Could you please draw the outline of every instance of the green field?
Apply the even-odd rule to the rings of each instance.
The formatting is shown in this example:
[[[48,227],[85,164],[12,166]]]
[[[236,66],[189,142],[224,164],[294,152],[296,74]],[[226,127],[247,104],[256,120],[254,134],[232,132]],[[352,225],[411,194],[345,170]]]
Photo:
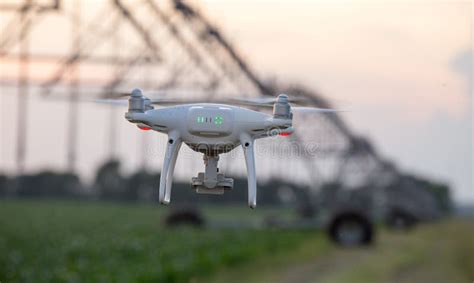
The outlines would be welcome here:
[[[189,228],[169,229],[162,225],[163,216],[167,209],[157,205],[54,201],[0,201],[0,282],[235,282],[316,282],[329,283],[352,282],[431,282],[474,282],[474,226],[472,222],[452,220],[422,226],[406,233],[396,233],[382,230],[375,245],[369,248],[351,249],[342,249],[332,246],[321,232],[264,230],[245,228],[217,228],[193,229]],[[243,207],[212,207],[205,209],[206,216],[218,222],[235,221],[254,223],[266,213],[265,209],[250,210]]]
[[[188,282],[198,278],[206,278],[220,268],[238,266],[255,258],[277,255],[296,247],[308,239],[324,237],[317,233],[289,231],[264,231],[250,228],[232,229],[194,229],[188,228],[168,229],[161,225],[166,208],[157,205],[80,202],[38,201],[0,201],[0,282]],[[242,205],[242,208],[216,209],[206,209],[207,214],[218,221],[232,220],[251,221],[261,216],[258,211],[253,211]]]
[[[470,283],[474,282],[474,222],[451,219],[442,222],[424,225],[407,232],[394,232],[381,229],[376,245],[367,248],[343,249],[332,248],[314,253],[314,240],[307,241],[298,249],[286,253],[283,258],[257,260],[252,263],[219,272],[214,276],[210,282],[219,282],[234,283],[243,282],[250,283],[265,282],[280,283],[304,282],[311,283],[370,283],[375,282],[392,283]]]

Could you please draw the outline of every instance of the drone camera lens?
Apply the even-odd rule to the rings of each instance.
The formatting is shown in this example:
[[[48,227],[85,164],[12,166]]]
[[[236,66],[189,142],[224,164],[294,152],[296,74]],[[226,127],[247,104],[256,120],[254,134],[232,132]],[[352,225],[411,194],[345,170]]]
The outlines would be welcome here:
[[[244,145],[246,147],[248,147],[250,145],[247,141]]]
[[[173,139],[169,139],[169,144],[173,144],[174,140]]]

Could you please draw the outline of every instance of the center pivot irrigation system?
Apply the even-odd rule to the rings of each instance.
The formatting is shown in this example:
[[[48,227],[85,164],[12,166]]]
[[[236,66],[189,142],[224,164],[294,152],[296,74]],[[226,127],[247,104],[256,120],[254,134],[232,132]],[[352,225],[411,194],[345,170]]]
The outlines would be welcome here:
[[[180,93],[172,99],[193,100],[207,102],[229,99],[229,94],[246,95],[248,100],[268,97],[273,105],[275,94],[290,93],[292,99],[304,100],[306,106],[327,109],[333,108],[327,98],[319,93],[288,83],[269,83],[260,78],[216,25],[211,23],[199,9],[181,0],[156,1],[152,0],[108,0],[94,2],[94,10],[86,10],[81,0],[53,1],[25,0],[0,4],[0,12],[8,21],[2,28],[0,35],[0,57],[3,62],[18,66],[16,76],[1,78],[2,87],[13,87],[18,93],[18,106],[16,159],[19,174],[23,173],[27,152],[29,95],[34,90],[39,90],[45,98],[67,91],[69,107],[67,122],[67,164],[70,171],[75,171],[77,162],[79,110],[78,101],[88,96],[93,99],[111,99],[120,90],[130,90],[138,86],[146,90],[155,89]],[[258,143],[263,147],[275,144],[282,147],[259,159],[259,177],[272,178],[286,176],[284,180],[307,185],[308,193],[320,199],[310,204],[338,207],[338,192],[357,190],[386,208],[392,206],[409,206],[411,213],[435,215],[433,199],[403,180],[404,176],[393,163],[381,157],[372,144],[364,137],[354,134],[338,114],[304,115],[295,118],[299,128],[279,143],[267,138]],[[163,169],[160,198],[163,203],[169,201],[171,185],[172,166],[179,144],[183,141],[196,150],[193,139],[196,134],[211,147],[209,154],[205,154],[206,171],[193,179],[193,185],[197,191],[208,191],[214,185],[219,189],[212,192],[221,192],[232,183],[217,168],[218,155],[211,152],[219,151],[205,134],[217,134],[234,146],[243,143],[249,180],[249,206],[255,206],[255,178],[252,145],[261,130],[265,135],[269,126],[275,126],[284,135],[291,131],[292,119],[280,119],[277,104],[273,115],[247,110],[238,110],[232,106],[209,106],[210,112],[203,112],[195,105],[172,108],[175,113],[187,112],[193,120],[179,126],[169,128],[170,141]],[[55,27],[70,26],[70,36],[60,40],[70,40],[68,52],[53,50],[48,53],[36,50],[31,40],[33,34],[46,31],[44,24],[53,19],[57,22],[47,24],[49,34],[56,34]],[[152,117],[131,108],[126,118],[142,127],[163,131],[161,121],[154,123]],[[108,128],[110,157],[116,157],[118,134],[116,108],[111,107]],[[253,127],[235,132],[235,123],[253,116],[263,127]],[[298,149],[298,154],[288,157],[282,148],[290,144]],[[32,75],[39,61],[42,67],[41,79]],[[209,131],[210,118],[219,131]],[[307,152],[308,145],[317,145],[316,151]],[[328,184],[343,189],[323,190]],[[156,114],[171,110],[157,109]],[[225,130],[230,124],[234,126],[232,130]],[[281,96],[276,104],[286,99]],[[252,110],[256,105],[246,105]],[[321,192],[328,192],[325,199]],[[321,199],[327,200],[323,205]]]
[[[0,12],[9,15],[10,22],[5,26],[0,36],[0,55],[4,61],[19,63],[20,68],[17,77],[3,78],[1,82],[4,86],[16,86],[20,98],[18,102],[19,111],[18,116],[17,157],[18,171],[22,172],[27,155],[25,144],[28,134],[28,97],[33,88],[39,88],[45,98],[56,93],[69,92],[68,131],[67,135],[68,147],[66,158],[69,169],[75,170],[77,161],[78,99],[91,94],[91,88],[98,98],[110,98],[118,90],[131,89],[139,85],[142,89],[169,89],[174,91],[194,89],[193,93],[185,90],[181,98],[205,101],[228,97],[224,94],[232,93],[240,95],[273,97],[279,93],[289,93],[294,98],[304,98],[311,107],[332,108],[330,102],[320,94],[295,85],[285,84],[278,85],[264,82],[254,72],[249,65],[217,27],[209,22],[198,9],[180,0],[161,1],[145,0],[128,1],[122,0],[104,0],[87,20],[81,13],[81,0],[66,1],[56,0],[49,4],[45,1],[25,0],[23,4],[0,4]],[[392,163],[381,158],[368,140],[353,133],[337,114],[320,117],[313,115],[301,115],[303,129],[293,135],[289,140],[303,146],[309,142],[318,144],[318,158],[311,156],[301,156],[285,167],[299,167],[295,163],[302,163],[307,171],[308,182],[316,187],[327,182],[336,180],[353,184],[356,178],[358,183],[388,181],[380,176],[396,177],[399,173]],[[30,35],[40,30],[41,23],[58,16],[71,26],[71,46],[69,54],[60,56],[55,53],[37,53],[31,44]],[[110,156],[116,153],[117,119],[113,115],[109,122],[110,138]],[[33,77],[31,73],[38,61],[51,66],[49,74],[43,74],[46,80]],[[108,75],[100,80],[88,78],[81,69],[106,69]],[[273,166],[277,163],[272,160],[265,165]],[[320,169],[322,162],[325,168],[331,166],[330,170]],[[117,111],[111,108],[111,113]]]

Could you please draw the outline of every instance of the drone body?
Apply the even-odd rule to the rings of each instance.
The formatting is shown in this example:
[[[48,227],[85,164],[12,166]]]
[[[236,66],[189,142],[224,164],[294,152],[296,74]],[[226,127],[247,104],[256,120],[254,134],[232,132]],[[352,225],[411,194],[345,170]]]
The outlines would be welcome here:
[[[293,133],[293,111],[307,113],[327,113],[338,112],[337,110],[308,107],[295,107],[290,105],[290,101],[298,103],[306,102],[300,98],[290,100],[287,95],[281,94],[276,99],[267,97],[238,99],[211,100],[215,103],[204,103],[194,100],[150,99],[144,96],[140,89],[134,89],[130,95],[128,101],[107,100],[96,100],[96,102],[119,105],[128,104],[128,110],[125,114],[125,118],[130,122],[145,130],[152,130],[169,135],[160,179],[159,192],[159,201],[163,204],[170,204],[173,173],[180,148],[183,142],[193,150],[202,153],[205,166],[205,171],[192,178],[192,186],[197,193],[208,194],[221,194],[233,188],[233,179],[225,177],[219,170],[217,166],[220,154],[226,153],[241,145],[244,153],[248,178],[248,205],[252,208],[256,207],[257,190],[254,145],[256,139],[279,135],[287,136]],[[253,107],[273,107],[272,115],[236,106],[245,105]],[[173,106],[154,109],[153,104],[162,106],[169,105]]]
[[[274,107],[273,115],[263,113],[240,107],[224,104],[201,103],[180,105],[164,108],[154,109],[149,99],[144,97],[139,89],[132,92],[129,102],[129,111],[125,114],[125,118],[143,129],[151,129],[168,135],[168,141],[160,180],[159,199],[162,204],[169,204],[171,193],[173,172],[180,147],[184,143],[194,150],[204,154],[205,171],[192,179],[192,185],[198,193],[213,194],[223,194],[225,190],[230,190],[233,186],[233,179],[225,178],[223,174],[218,172],[217,163],[220,154],[228,152],[241,145],[245,156],[248,178],[248,205],[254,209],[256,205],[257,188],[254,147],[255,139],[278,135],[276,134],[287,135],[293,133],[291,109],[286,95],[280,95],[276,101]]]

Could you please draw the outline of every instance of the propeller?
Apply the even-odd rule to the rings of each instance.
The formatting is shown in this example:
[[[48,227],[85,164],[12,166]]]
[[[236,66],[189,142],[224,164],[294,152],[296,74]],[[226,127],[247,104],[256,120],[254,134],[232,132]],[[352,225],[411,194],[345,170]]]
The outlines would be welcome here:
[[[178,92],[170,90],[159,90],[157,91],[147,92],[145,93],[147,97],[161,97],[156,99],[150,99],[156,103],[186,103],[213,102],[236,103],[259,107],[259,106],[266,107],[272,107],[276,97],[262,96],[256,95],[256,97],[239,97],[234,94],[228,93],[225,94],[221,93],[206,92],[186,91],[180,91]],[[129,97],[132,93],[126,91],[109,92],[104,98],[111,99],[120,99]],[[302,97],[292,97],[288,98],[288,102],[296,104],[308,104],[312,102],[310,99]],[[204,99],[202,98],[198,99],[194,98],[190,99],[182,99],[164,98],[170,95],[174,97],[185,97],[194,96],[209,97],[216,96],[222,98]],[[140,89],[135,89],[131,92],[139,92],[144,93]]]
[[[282,103],[308,104],[312,102],[310,99],[301,97],[290,97],[284,94],[280,94],[277,98],[271,97],[242,98],[235,98],[231,100],[245,105],[257,107],[274,107],[275,103],[284,102]],[[344,111],[333,109],[320,108],[316,107],[300,106],[291,106],[291,111],[301,113],[329,113],[344,112]]]
[[[124,106],[128,105],[128,100],[124,99],[95,99],[93,100],[87,100],[85,101],[94,102],[100,104],[106,104],[111,105]]]
[[[272,108],[276,102],[282,101],[286,103],[301,104],[309,104],[312,102],[310,99],[302,97],[289,97],[283,94],[276,97],[265,97],[261,96],[249,98],[250,97],[233,97],[229,94],[230,98],[213,98],[209,99],[201,98],[183,98],[179,99],[173,98],[153,98],[149,99],[145,97],[140,89],[135,89],[131,92],[116,92],[109,96],[113,98],[99,99],[94,101],[100,104],[123,105],[128,105],[128,99],[119,99],[123,97],[142,97],[149,100],[149,104],[163,106],[169,106],[183,104],[206,103],[216,103],[247,106],[262,108]],[[317,113],[328,113],[345,112],[340,110],[303,106],[291,106],[291,111],[299,113],[308,113],[312,114]],[[172,93],[168,91],[153,91],[155,92],[146,93],[151,96],[168,95]],[[186,95],[192,94],[191,92]]]
[[[346,112],[345,110],[329,109],[325,108],[309,107],[303,107],[293,106],[295,107],[291,107],[291,109],[293,112],[302,113],[314,114],[321,113],[335,113]]]
[[[273,97],[261,96],[257,96],[259,97],[243,98],[238,98],[240,97],[230,99],[230,101],[234,101],[243,104],[251,106],[262,107],[273,107],[274,103],[276,102],[277,98]],[[289,97],[286,95],[286,100],[288,103],[299,104],[309,104],[313,102],[309,99],[302,97]]]
[[[98,99],[97,102],[100,103],[111,104],[115,104],[122,105],[129,100],[124,98],[132,96],[137,97],[158,97],[149,99],[151,104],[158,105],[167,106],[183,104],[204,103],[212,103],[235,104],[234,100],[225,98],[184,98],[193,95],[200,94],[200,96],[211,96],[215,95],[214,93],[198,92],[188,91],[178,92],[172,91],[162,90],[150,92],[146,92],[146,96],[144,96],[142,91],[139,89],[134,89],[131,93],[122,91],[114,92],[107,95],[105,99]],[[183,98],[174,98],[164,97],[170,95],[177,97],[185,97]],[[120,101],[119,103],[115,103],[114,101]],[[227,96],[233,96],[231,95],[224,95]],[[222,93],[220,96],[223,97]]]
[[[230,100],[222,99],[178,99],[158,98],[149,99],[150,104],[164,106],[170,106],[183,104],[204,103],[213,103],[234,104]],[[92,101],[100,104],[121,105],[128,105],[128,99],[96,99]]]

